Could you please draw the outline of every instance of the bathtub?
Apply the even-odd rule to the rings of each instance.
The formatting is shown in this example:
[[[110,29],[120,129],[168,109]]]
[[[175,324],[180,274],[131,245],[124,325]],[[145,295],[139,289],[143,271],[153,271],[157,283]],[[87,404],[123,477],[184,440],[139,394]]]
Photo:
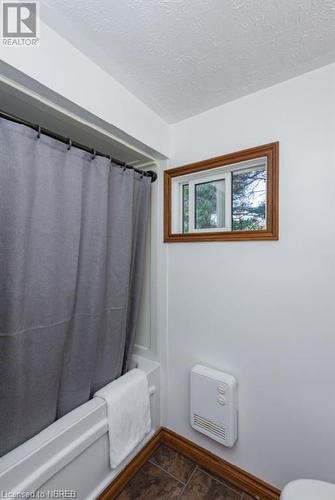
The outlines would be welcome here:
[[[94,398],[66,415],[29,440],[7,454],[0,459],[0,498],[75,498],[79,500],[94,500],[146,443],[154,434],[160,425],[160,367],[158,363],[146,359],[139,356],[133,356],[133,367],[137,366],[146,372],[151,393],[150,402],[151,406],[152,426],[151,431],[144,440],[122,464],[119,468],[111,470],[109,464],[108,436],[106,406],[105,402],[99,398]]]

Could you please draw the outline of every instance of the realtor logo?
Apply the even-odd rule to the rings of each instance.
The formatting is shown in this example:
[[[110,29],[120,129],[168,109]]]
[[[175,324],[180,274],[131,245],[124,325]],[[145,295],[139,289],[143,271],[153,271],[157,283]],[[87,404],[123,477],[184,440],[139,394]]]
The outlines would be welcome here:
[[[39,46],[39,27],[38,4],[37,2],[10,2],[2,2],[2,45],[7,46]]]

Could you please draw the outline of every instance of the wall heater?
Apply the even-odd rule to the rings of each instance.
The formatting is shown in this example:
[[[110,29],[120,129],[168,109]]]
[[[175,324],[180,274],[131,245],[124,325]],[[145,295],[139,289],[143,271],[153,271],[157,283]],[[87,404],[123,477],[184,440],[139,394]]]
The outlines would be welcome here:
[[[191,369],[191,424],[193,428],[224,445],[228,447],[232,447],[237,439],[237,384],[236,380],[232,375],[197,364]]]

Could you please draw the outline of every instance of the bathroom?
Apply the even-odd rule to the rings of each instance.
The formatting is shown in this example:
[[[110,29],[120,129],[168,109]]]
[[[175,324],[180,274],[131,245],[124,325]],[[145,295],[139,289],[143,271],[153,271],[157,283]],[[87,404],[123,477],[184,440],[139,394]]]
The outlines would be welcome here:
[[[0,374],[0,498],[154,499],[335,500],[334,365],[335,235],[331,218],[335,210],[335,12],[333,3],[325,0],[227,0],[76,0],[44,0],[28,2],[2,2],[0,57]]]

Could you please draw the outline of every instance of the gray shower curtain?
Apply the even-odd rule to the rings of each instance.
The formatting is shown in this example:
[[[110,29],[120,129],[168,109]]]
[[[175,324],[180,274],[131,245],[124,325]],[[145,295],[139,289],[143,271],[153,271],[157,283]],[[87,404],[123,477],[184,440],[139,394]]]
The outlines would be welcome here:
[[[133,346],[143,278],[143,266],[150,194],[150,178],[114,165],[107,159],[99,157],[92,159],[90,154],[75,148],[67,149],[67,145],[43,135],[39,138],[34,130],[0,118],[0,456],[34,435],[60,417],[86,401],[101,387],[119,376],[128,369]]]

